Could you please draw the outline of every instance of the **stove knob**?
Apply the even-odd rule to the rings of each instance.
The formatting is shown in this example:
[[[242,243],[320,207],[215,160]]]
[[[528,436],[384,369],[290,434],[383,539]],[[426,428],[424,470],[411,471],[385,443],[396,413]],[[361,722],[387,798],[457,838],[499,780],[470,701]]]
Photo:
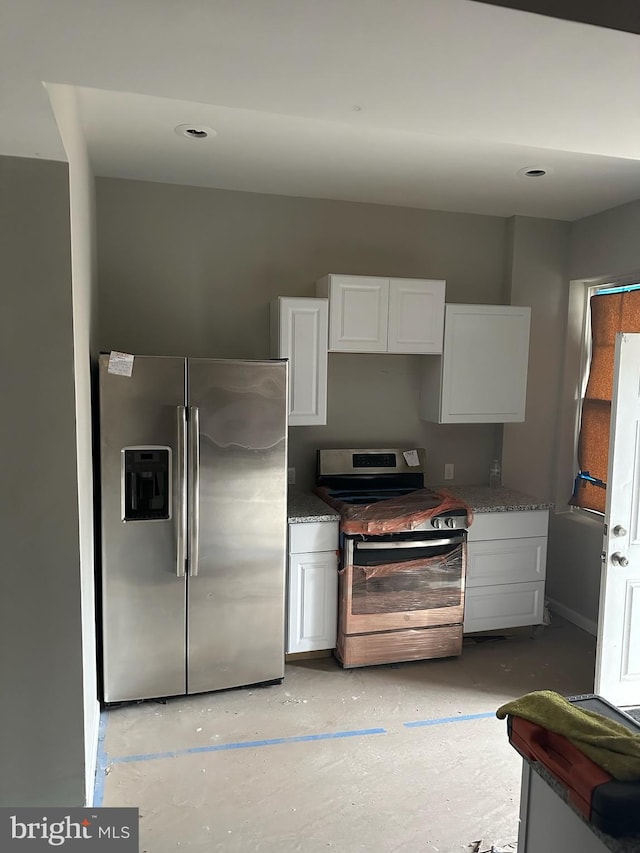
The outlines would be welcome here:
[[[443,519],[441,518],[436,518],[432,520],[432,526],[437,529],[441,529],[443,526]]]
[[[445,522],[446,526],[450,528],[454,528],[455,526],[455,519],[452,517],[446,517]]]

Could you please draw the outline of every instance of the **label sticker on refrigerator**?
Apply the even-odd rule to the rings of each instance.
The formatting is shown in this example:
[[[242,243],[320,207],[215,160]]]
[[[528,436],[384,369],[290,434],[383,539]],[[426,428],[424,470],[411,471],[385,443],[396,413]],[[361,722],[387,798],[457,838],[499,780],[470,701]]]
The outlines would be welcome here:
[[[115,351],[110,351],[107,373],[131,377],[134,363],[134,356],[131,354]]]
[[[418,450],[409,450],[407,451],[403,451],[403,456],[408,466],[413,467],[418,466],[420,463],[418,454]]]

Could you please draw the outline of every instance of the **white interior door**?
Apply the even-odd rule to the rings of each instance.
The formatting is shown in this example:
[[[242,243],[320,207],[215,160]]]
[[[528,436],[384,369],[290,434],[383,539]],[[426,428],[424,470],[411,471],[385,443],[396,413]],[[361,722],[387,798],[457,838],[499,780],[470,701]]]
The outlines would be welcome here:
[[[613,393],[609,450],[609,459],[597,645],[595,692],[617,705],[624,706],[640,705],[640,531],[639,527],[640,473],[640,334],[618,334],[616,340]]]

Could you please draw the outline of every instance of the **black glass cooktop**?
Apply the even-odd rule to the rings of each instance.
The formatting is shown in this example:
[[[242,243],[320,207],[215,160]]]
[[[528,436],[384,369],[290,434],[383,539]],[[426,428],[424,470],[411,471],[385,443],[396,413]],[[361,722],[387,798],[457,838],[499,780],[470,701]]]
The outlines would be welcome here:
[[[370,504],[403,496],[411,493],[417,490],[410,488],[396,488],[371,491],[365,491],[343,490],[337,489],[329,491],[328,495],[334,499],[351,504]]]

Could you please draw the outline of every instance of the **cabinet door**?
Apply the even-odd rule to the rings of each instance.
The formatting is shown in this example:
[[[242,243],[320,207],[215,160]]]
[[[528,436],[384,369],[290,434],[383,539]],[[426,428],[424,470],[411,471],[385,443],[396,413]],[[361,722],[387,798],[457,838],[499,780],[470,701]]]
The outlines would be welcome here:
[[[328,332],[328,303],[326,299],[280,297],[271,304],[271,353],[273,357],[288,359],[290,364],[289,379],[289,426],[326,424],[327,414],[327,354]]]
[[[422,390],[421,415],[424,419],[444,423],[499,423],[524,421],[525,413],[529,341],[530,308],[523,307],[449,304],[445,309],[445,324],[443,353],[440,359],[428,359],[425,367]]]
[[[335,648],[337,627],[337,602],[338,586],[337,555],[335,551],[290,554],[289,562],[287,652],[294,653]]]
[[[465,594],[464,633],[537,625],[543,622],[544,594],[544,581],[529,583],[516,583],[467,588]]]
[[[441,280],[420,280],[391,278],[389,284],[388,352],[433,354],[442,352],[444,323],[445,282]]]
[[[388,308],[389,281],[385,278],[358,276],[329,275],[328,280],[329,312],[329,351],[371,352],[385,352],[387,348]]]
[[[503,306],[449,305],[446,311],[443,363],[442,422],[503,422],[524,421],[528,359],[530,309]]]
[[[467,567],[466,582],[467,588],[500,584],[545,581],[546,571],[547,537],[493,540],[477,542],[469,542],[467,546]]]

